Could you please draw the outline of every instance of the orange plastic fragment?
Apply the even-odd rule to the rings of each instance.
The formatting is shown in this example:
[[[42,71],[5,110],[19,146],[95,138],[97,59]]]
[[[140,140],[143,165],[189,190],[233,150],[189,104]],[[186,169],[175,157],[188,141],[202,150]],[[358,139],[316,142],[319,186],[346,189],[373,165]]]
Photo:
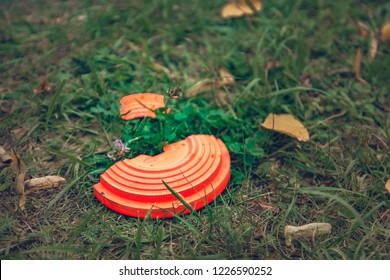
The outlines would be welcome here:
[[[133,94],[122,97],[120,100],[121,105],[120,112],[122,119],[127,120],[131,120],[135,118],[141,118],[148,117],[155,118],[156,114],[153,111],[160,108],[164,108],[165,104],[164,103],[164,96],[153,93],[136,93],[138,94]],[[167,109],[168,114],[171,109]]]
[[[230,154],[222,141],[211,135],[191,135],[185,139],[164,147],[164,152],[155,156],[141,155],[132,159],[126,159],[113,165],[101,175],[99,184],[94,185],[94,193],[98,200],[111,209],[122,214],[130,216],[144,218],[149,210],[152,218],[166,218],[173,217],[174,213],[188,214],[190,210],[167,189],[162,180],[196,210],[201,208],[208,204],[221,194],[226,187],[230,178]]]

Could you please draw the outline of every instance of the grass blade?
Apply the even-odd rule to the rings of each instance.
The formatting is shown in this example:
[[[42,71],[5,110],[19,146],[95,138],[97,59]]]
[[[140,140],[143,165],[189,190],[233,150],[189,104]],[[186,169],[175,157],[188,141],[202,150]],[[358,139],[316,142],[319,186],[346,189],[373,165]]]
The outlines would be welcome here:
[[[48,252],[46,251],[53,252],[63,252],[70,253],[83,254],[87,253],[87,250],[83,248],[79,248],[68,246],[42,246],[44,247],[39,247],[30,249],[24,252],[25,253],[31,253]]]
[[[193,207],[189,204],[176,192],[163,180],[162,181],[164,185],[179,201],[189,210],[190,210],[191,214],[192,214],[197,217],[200,222],[201,219],[199,215]]]
[[[268,94],[265,94],[257,97],[261,99],[265,98],[268,99],[268,98],[275,97],[281,95],[287,94],[299,91],[312,91],[324,94],[325,96],[328,95],[328,92],[318,89],[314,88],[304,87],[293,87],[295,88],[291,88],[280,90],[275,91]]]
[[[199,236],[204,240],[208,242],[210,242],[206,236],[190,223],[187,220],[180,216],[176,214],[173,214],[175,218],[179,220],[188,227],[191,231]]]
[[[150,212],[151,212],[154,206],[152,206],[148,211],[146,215],[136,233],[135,238],[136,252],[135,259],[140,260],[141,258],[141,253],[142,235],[143,229],[144,229],[147,218],[150,216]]]
[[[335,201],[344,206],[349,210],[350,210],[353,215],[355,220],[354,221],[351,226],[350,230],[351,230],[360,225],[363,225],[363,221],[361,215],[357,212],[355,208],[345,201],[338,196],[333,194],[323,192],[311,189],[299,189],[298,192],[309,194],[311,194],[321,196]]]
[[[46,130],[47,130],[54,108],[55,105],[59,96],[63,89],[67,81],[66,79],[62,81],[59,87],[52,98],[52,99],[49,105],[46,117],[46,121],[45,126]]]
[[[164,229],[161,225],[157,230],[156,241],[155,250],[154,250],[152,259],[156,260],[160,258],[159,257],[161,249],[163,239],[164,235]]]
[[[96,170],[88,171],[76,178],[64,188],[58,193],[54,199],[50,201],[46,209],[47,210],[51,208],[69,189],[73,187],[76,183],[87,175],[90,174],[94,174],[103,172],[106,169],[98,169]]]
[[[51,153],[61,156],[70,160],[73,162],[76,162],[84,166],[93,168],[94,166],[91,165],[83,161],[75,156],[74,156],[62,151],[50,149],[51,148],[47,148],[47,150]]]
[[[93,210],[89,212],[80,223],[76,229],[72,232],[67,243],[68,244],[72,244],[74,241],[81,233],[88,224],[91,219],[95,213],[95,211]]]

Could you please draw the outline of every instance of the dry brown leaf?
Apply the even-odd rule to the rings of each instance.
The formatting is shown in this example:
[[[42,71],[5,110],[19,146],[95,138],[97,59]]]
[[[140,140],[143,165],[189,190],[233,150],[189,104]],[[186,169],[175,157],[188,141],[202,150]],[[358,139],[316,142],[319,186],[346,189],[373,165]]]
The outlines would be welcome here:
[[[216,93],[215,98],[215,103],[220,107],[222,107],[227,104],[230,104],[231,102],[229,95],[226,92],[220,91]]]
[[[267,60],[265,67],[265,76],[266,80],[268,80],[268,76],[270,71],[273,70],[274,70],[282,68],[282,65],[280,61]]]
[[[384,228],[389,229],[390,229],[390,209],[387,209],[384,213],[380,213],[380,217],[379,220],[381,224],[382,224]]]
[[[304,204],[310,202],[311,200],[307,197],[301,197],[299,200],[299,202]]]
[[[135,52],[141,52],[141,53],[143,52],[141,48],[134,43],[130,41],[127,41],[128,45],[130,48],[131,49]]]
[[[23,193],[19,198],[18,202],[18,206],[17,206],[20,210],[24,211],[22,210],[25,210],[25,206],[27,199],[26,195]]]
[[[235,82],[234,76],[230,73],[224,68],[221,68],[219,72],[220,76],[220,79],[205,79],[200,81],[196,83],[186,91],[186,96],[189,97],[193,97],[199,94],[200,93],[212,90],[214,90],[223,86],[226,86],[234,84]]]
[[[329,70],[326,74],[328,76],[339,75],[346,76],[353,75],[353,73],[354,73],[352,69],[344,67],[345,68],[341,68],[333,69]]]
[[[151,64],[150,65],[150,68],[154,71],[162,73],[164,73],[169,77],[172,79],[176,79],[177,77],[178,76],[174,73],[172,73],[170,69],[166,67],[165,66],[153,61],[147,63]],[[132,42],[131,41],[127,41],[129,47],[135,52],[137,52],[141,54],[143,58],[148,58],[148,55],[143,49]]]
[[[1,163],[7,164],[11,163],[12,159],[11,157],[1,145],[0,147],[0,157]]]
[[[276,177],[277,175],[276,169],[279,167],[279,161],[276,160],[273,165],[272,165],[270,169],[271,175],[272,177]]]
[[[292,239],[293,240],[299,238],[314,238],[320,235],[326,234],[331,232],[332,226],[328,223],[311,223],[301,226],[288,226],[290,225],[285,226],[284,233],[286,241],[286,245],[291,246]]]
[[[166,67],[158,63],[154,62],[151,65],[152,70],[156,71],[157,72],[165,73],[167,76],[172,77],[170,76],[174,77],[173,76],[170,70]]]
[[[12,110],[12,106],[13,106],[11,101],[7,100],[0,100],[0,115],[1,113],[10,114]]]
[[[19,155],[17,154],[13,148],[11,148],[11,153],[10,153],[12,161],[11,163],[11,167],[14,173],[15,177],[15,187],[18,194],[24,194],[24,180],[26,175],[27,169],[25,163],[21,160]]]
[[[261,125],[266,128],[272,130],[282,133],[297,139],[297,140],[305,142],[309,140],[309,134],[307,130],[302,123],[289,114],[284,114],[278,115],[271,113],[267,117]]]
[[[258,203],[259,205],[262,209],[270,211],[277,214],[278,213],[280,212],[280,208],[279,207],[274,205],[271,203],[267,202],[265,198],[264,197],[260,197]]]
[[[54,21],[55,23],[60,24],[64,22],[69,19],[70,14],[67,12],[65,12],[62,16],[55,18]]]
[[[229,3],[222,7],[221,11],[221,15],[223,19],[232,18],[236,18],[248,15],[252,15],[256,12],[259,12],[262,8],[262,3],[258,0],[239,0],[239,1],[231,3]]]
[[[10,131],[10,135],[11,134],[15,136],[20,136],[27,131],[23,128],[16,128],[18,129],[13,129]]]
[[[390,179],[388,179],[385,186],[386,186],[387,191],[390,193]]]
[[[368,54],[368,59],[370,63],[376,56],[378,48],[378,44],[379,45],[377,37],[372,33],[371,32],[370,39],[370,44]]]
[[[259,203],[260,207],[265,210],[268,210],[272,212],[277,214],[278,212],[279,214],[280,210],[278,207],[271,204],[269,204]]]
[[[343,111],[337,114],[333,114],[335,115],[330,116],[323,120],[324,123],[330,123],[331,121],[332,120],[336,118],[340,117],[346,114],[346,111]]]
[[[196,83],[186,91],[186,96],[189,97],[193,97],[199,94],[199,93],[207,91],[212,90],[218,87],[220,83],[220,81],[218,81],[210,79],[205,79]]]
[[[299,78],[300,82],[301,85],[305,87],[311,88],[313,87],[311,82],[312,80],[310,79],[312,79],[311,75],[307,74],[301,74]]]
[[[38,88],[34,88],[33,91],[34,94],[43,93],[51,93],[52,91],[52,90],[51,86],[50,86],[47,78],[45,78],[41,83],[39,87]]]
[[[360,21],[357,21],[356,23],[359,30],[359,34],[364,38],[369,39],[369,40],[368,61],[371,62],[375,57],[377,53],[378,45],[378,40],[377,36],[375,36],[374,32],[364,23]],[[356,55],[355,62],[355,66],[354,70],[355,74],[358,73],[357,77],[359,81],[361,78],[360,72],[361,56],[360,58],[362,51],[358,49],[358,53]]]
[[[221,85],[231,85],[235,83],[235,79],[233,75],[226,69],[223,67],[222,67],[219,72],[221,79]]]
[[[358,48],[356,52],[356,54],[354,64],[354,72],[357,79],[361,79],[361,64],[363,53],[362,48]]]
[[[359,30],[359,34],[363,37],[365,38],[369,36],[368,35],[370,31],[369,27],[364,23],[360,21],[357,21],[356,23]]]
[[[66,181],[63,177],[57,176],[44,176],[46,177],[36,178],[30,179],[25,181],[24,184],[26,188],[26,193],[28,193],[39,190],[57,187],[59,186]]]
[[[266,71],[268,71],[274,69],[278,69],[282,68],[282,65],[280,61],[278,60],[274,61],[272,60],[268,60],[266,63]]]
[[[382,26],[381,33],[381,41],[389,41],[390,39],[390,21],[388,21]]]
[[[362,48],[358,48],[356,52],[355,60],[354,65],[353,71],[354,71],[355,76],[356,80],[362,83],[363,84],[368,85],[368,82],[363,79],[361,75],[361,65],[363,54]]]

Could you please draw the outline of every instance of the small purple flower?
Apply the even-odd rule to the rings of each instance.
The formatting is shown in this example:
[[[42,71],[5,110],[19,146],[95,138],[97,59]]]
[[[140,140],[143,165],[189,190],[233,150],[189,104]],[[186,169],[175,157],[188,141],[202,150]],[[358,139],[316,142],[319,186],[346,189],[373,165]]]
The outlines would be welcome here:
[[[113,143],[114,148],[117,153],[124,153],[130,150],[130,148],[126,147],[128,146],[124,144],[121,139],[116,139]]]
[[[113,146],[115,151],[107,153],[107,157],[111,160],[114,161],[119,157],[123,157],[125,154],[127,152],[131,149],[129,148],[128,148],[126,144],[123,143],[121,139],[115,139],[113,142]]]

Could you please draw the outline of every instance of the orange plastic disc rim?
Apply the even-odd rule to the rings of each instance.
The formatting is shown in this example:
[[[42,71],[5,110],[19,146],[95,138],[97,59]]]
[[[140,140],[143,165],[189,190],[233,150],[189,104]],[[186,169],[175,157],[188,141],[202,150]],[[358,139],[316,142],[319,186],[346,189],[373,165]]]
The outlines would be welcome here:
[[[121,118],[125,120],[131,120],[137,118],[142,118],[146,117],[155,118],[156,116],[154,110],[165,107],[164,100],[164,96],[159,94],[151,93],[135,93],[137,94],[132,94],[125,96],[120,99],[120,103],[122,106],[120,109]],[[167,109],[168,114],[171,109]]]
[[[166,218],[173,217],[175,213],[189,214],[190,210],[167,189],[161,180],[163,180],[193,208],[197,210],[208,204],[221,194],[228,184],[230,177],[230,154],[222,141],[213,135],[190,135],[185,139],[164,147],[164,153],[154,156],[141,155],[132,159],[126,159],[116,163],[102,174],[99,183],[94,185],[94,193],[97,199],[110,209],[122,214],[134,217],[144,218],[150,210],[151,218]]]

